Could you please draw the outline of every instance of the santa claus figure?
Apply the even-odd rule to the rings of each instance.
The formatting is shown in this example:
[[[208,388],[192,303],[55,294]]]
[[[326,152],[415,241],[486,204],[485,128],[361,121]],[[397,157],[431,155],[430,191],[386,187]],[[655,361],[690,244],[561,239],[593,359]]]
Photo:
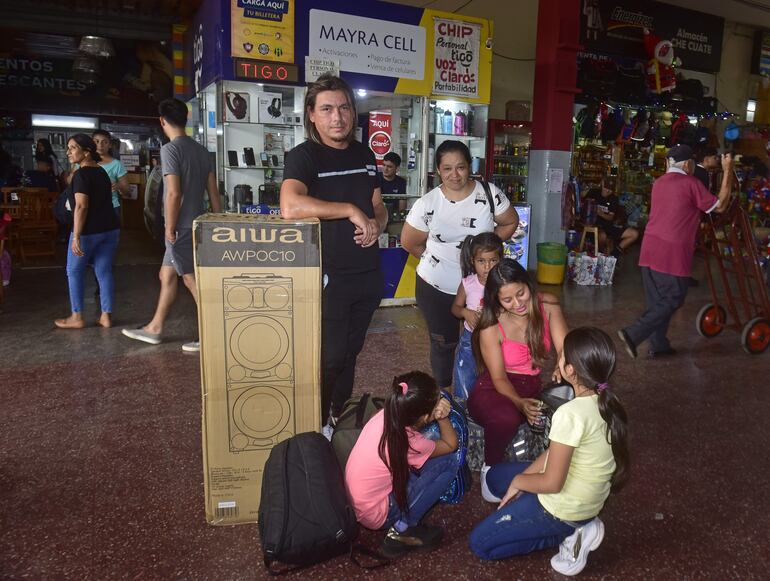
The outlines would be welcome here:
[[[676,77],[673,65],[674,63],[674,53],[672,41],[667,40],[663,40],[653,34],[648,29],[644,29],[644,39],[645,49],[649,59],[646,68],[646,75],[648,87],[651,91],[657,94],[672,91],[676,86]]]

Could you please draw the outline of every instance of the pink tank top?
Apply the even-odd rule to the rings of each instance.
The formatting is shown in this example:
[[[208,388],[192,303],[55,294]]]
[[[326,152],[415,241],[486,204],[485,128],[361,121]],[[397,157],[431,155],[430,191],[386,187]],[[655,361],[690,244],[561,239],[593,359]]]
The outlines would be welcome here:
[[[483,301],[484,289],[484,285],[479,282],[478,275],[474,274],[462,279],[462,283],[466,294],[466,306],[469,310],[478,311],[481,309]],[[465,329],[472,331],[467,322],[464,322]]]
[[[498,326],[503,337],[501,346],[505,368],[508,373],[512,373],[524,375],[539,375],[541,368],[534,368],[532,364],[532,357],[528,346],[524,343],[518,342],[507,338],[502,326],[498,321]],[[539,305],[544,321],[544,343],[546,351],[550,351],[551,346],[550,329],[549,321],[544,309],[542,302],[539,301]]]

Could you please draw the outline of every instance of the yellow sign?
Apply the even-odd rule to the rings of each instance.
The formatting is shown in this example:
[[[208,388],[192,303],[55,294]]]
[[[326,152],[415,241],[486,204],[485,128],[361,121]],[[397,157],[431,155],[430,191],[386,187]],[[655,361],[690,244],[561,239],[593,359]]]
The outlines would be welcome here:
[[[231,0],[231,56],[255,59],[294,63],[294,0]]]
[[[452,99],[472,103],[489,104],[491,96],[492,62],[492,43],[493,24],[491,20],[426,9],[419,24],[426,29],[426,49],[424,78],[420,80],[400,78],[394,91],[401,94],[420,95],[428,95],[434,98],[446,99],[449,94]],[[466,56],[470,57],[468,63],[462,62]],[[465,22],[471,26],[464,27]],[[453,55],[452,50],[458,53]]]

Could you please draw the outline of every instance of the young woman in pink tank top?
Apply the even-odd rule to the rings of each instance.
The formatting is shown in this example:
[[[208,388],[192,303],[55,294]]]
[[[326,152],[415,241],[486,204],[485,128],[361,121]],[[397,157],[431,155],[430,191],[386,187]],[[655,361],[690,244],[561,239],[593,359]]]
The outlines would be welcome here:
[[[542,389],[542,382],[539,375],[553,345],[557,354],[555,366],[551,376],[554,380],[562,379],[558,368],[558,355],[561,351],[568,329],[557,298],[550,293],[537,293],[533,282],[526,270],[514,260],[506,259],[489,272],[485,288],[484,303],[481,316],[473,334],[473,345],[478,367],[483,372],[479,377],[468,401],[468,409],[471,415],[485,430],[485,463],[487,467],[504,461],[504,453],[523,421],[533,421],[540,415],[539,400],[535,399]],[[482,470],[482,482],[486,471]]]

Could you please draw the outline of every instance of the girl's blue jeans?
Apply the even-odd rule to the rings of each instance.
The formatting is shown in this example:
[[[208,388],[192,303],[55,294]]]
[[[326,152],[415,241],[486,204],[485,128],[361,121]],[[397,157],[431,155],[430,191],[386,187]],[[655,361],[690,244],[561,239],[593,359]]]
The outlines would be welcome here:
[[[112,313],[114,290],[112,269],[113,259],[119,243],[119,228],[105,232],[80,236],[80,245],[84,255],[80,256],[74,255],[71,248],[72,244],[72,234],[70,234],[67,260],[67,274],[72,312],[82,312],[83,308],[84,286],[84,272],[87,265],[92,262],[100,290],[101,312]]]
[[[557,546],[577,528],[591,519],[569,523],[561,520],[552,515],[542,507],[536,494],[524,492],[516,499],[490,515],[472,530],[469,540],[470,549],[479,557],[486,560],[496,560]],[[486,479],[490,491],[499,498],[503,497],[514,477],[525,470],[531,463],[517,463],[496,464],[488,471]]]
[[[459,470],[459,461],[458,454],[453,453],[428,459],[418,472],[411,471],[407,486],[407,494],[408,510],[402,510],[396,502],[394,493],[389,494],[389,512],[383,528],[394,526],[398,532],[403,532],[408,528],[417,525],[423,517],[437,502]]]
[[[463,332],[460,338],[455,356],[454,369],[454,393],[456,397],[467,400],[472,390],[477,377],[475,360],[473,354],[471,342],[472,332],[467,329],[463,325]]]

